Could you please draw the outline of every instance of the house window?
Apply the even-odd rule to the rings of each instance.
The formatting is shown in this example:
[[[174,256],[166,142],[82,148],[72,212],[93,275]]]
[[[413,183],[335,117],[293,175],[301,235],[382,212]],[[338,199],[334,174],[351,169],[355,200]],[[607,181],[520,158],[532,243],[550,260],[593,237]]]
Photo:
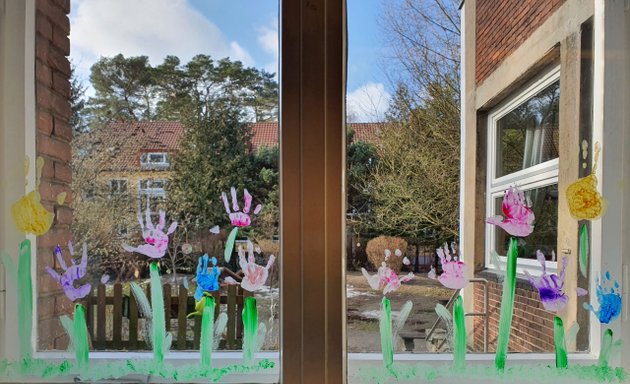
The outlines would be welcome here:
[[[139,200],[140,206],[139,208],[141,211],[149,207],[153,213],[157,215],[157,211],[161,206],[166,197],[166,193],[165,188],[166,184],[166,180],[161,180],[145,179],[140,181],[139,186]]]
[[[140,158],[141,168],[146,169],[161,169],[168,168],[170,164],[168,154],[165,152],[151,152],[147,153],[143,153]]]
[[[109,181],[109,189],[110,197],[114,195],[122,195],[127,193],[127,180],[123,179],[113,179]]]
[[[512,186],[516,186],[523,191],[536,216],[536,221],[533,233],[524,239],[519,256],[519,268],[536,269],[540,268],[536,258],[536,251],[541,250],[554,268],[557,237],[558,202],[559,126],[560,70],[555,68],[521,91],[511,97],[502,105],[490,112],[488,120],[488,166],[486,217],[494,216],[501,213],[503,192]],[[496,252],[501,262],[505,261],[509,237],[503,230],[495,226],[487,225],[486,230],[486,265],[490,268],[494,267],[492,254]]]

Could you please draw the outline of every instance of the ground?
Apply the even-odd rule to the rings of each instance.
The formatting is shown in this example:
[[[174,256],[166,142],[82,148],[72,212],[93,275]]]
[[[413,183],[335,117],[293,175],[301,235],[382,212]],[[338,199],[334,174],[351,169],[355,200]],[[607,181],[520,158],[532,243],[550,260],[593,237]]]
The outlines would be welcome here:
[[[348,271],[346,275],[347,289],[347,324],[348,352],[381,352],[378,319],[382,297],[382,293],[372,289],[360,272]],[[418,274],[410,282],[404,283],[400,289],[388,295],[391,305],[394,318],[406,301],[411,300],[413,304],[413,309],[402,331],[420,331],[431,327],[436,318],[435,307],[441,300],[448,300],[453,291],[443,287],[440,283],[425,276]],[[424,342],[417,340],[413,351],[420,352],[427,350]],[[402,341],[399,337],[395,342],[395,351],[402,351]]]

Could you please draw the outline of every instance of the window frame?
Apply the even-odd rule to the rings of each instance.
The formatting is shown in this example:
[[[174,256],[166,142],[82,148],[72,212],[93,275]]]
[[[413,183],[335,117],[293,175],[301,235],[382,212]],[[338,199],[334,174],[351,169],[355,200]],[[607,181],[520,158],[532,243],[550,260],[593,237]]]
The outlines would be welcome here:
[[[531,81],[524,87],[514,92],[503,102],[489,112],[487,122],[487,147],[486,184],[485,217],[491,217],[499,213],[496,209],[495,199],[502,196],[505,190],[514,184],[524,191],[551,185],[558,185],[559,173],[560,155],[556,158],[537,164],[521,170],[497,177],[498,151],[499,142],[498,137],[498,121],[504,117],[540,92],[561,79],[561,73],[560,64],[542,73]],[[485,268],[490,271],[499,272],[491,260],[495,245],[497,231],[502,229],[492,225],[485,225]],[[536,259],[519,259],[517,263],[517,274],[523,276],[525,271],[535,276],[542,275],[542,267]],[[498,255],[499,266],[500,270],[505,270],[507,262],[505,255]],[[547,261],[547,269],[551,272],[557,272],[558,264],[554,261]],[[556,256],[559,252],[556,248]]]

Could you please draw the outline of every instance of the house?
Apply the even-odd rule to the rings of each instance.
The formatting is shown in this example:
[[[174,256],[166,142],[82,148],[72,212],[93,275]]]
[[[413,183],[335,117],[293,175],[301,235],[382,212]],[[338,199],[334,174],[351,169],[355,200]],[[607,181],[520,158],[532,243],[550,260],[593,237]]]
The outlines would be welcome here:
[[[150,207],[157,207],[159,202],[166,197],[166,186],[172,175],[171,162],[178,149],[184,134],[184,127],[180,122],[164,121],[142,121],[124,122],[120,121],[108,124],[87,139],[92,143],[98,143],[99,154],[92,155],[92,165],[97,168],[98,178],[108,195],[131,193],[138,196],[139,208],[143,209],[148,203]],[[256,122],[250,124],[251,134],[250,151],[254,152],[262,147],[278,147],[278,122]],[[354,141],[377,142],[380,123],[349,123],[347,128],[354,131]]]
[[[539,249],[545,254],[548,269],[558,271],[561,259],[568,258],[565,287],[570,302],[560,314],[567,330],[574,321],[581,327],[576,340],[569,348],[574,351],[598,351],[603,327],[591,313],[582,308],[584,303],[596,303],[596,278],[608,270],[621,285],[630,262],[628,235],[630,190],[622,185],[628,178],[630,123],[628,104],[630,93],[630,15],[628,2],[607,0],[538,0],[524,1],[464,0],[462,4],[462,99],[461,235],[460,244],[465,262],[471,266],[471,276],[488,280],[489,350],[493,351],[496,344],[507,238],[501,229],[486,224],[485,218],[501,213],[501,199],[505,190],[515,184],[526,193],[537,216],[534,232],[522,241],[525,249],[518,257],[514,315],[508,350],[518,352],[553,352],[553,314],[543,309],[537,292],[524,277],[525,270],[535,276],[543,273],[534,253]],[[608,211],[601,219],[576,221],[569,212],[566,193],[568,185],[592,172],[599,178],[599,189],[608,201]],[[586,224],[590,234],[590,264],[586,277],[578,271],[578,231],[582,224]],[[481,312],[484,308],[483,284],[475,284],[464,295],[468,312]],[[474,336],[474,350],[482,350],[485,328],[482,320],[469,321],[469,330]],[[626,319],[610,326],[623,337],[629,337]],[[576,287],[588,288],[590,296],[576,298]],[[600,162],[595,161],[598,145],[601,149]],[[491,256],[498,253],[498,264]]]

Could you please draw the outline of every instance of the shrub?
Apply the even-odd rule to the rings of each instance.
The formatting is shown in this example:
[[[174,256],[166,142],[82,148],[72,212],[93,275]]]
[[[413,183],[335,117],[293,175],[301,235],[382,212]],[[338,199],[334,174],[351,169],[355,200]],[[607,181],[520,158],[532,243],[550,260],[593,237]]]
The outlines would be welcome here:
[[[379,267],[385,259],[385,250],[388,249],[391,251],[391,255],[386,262],[386,265],[396,272],[400,272],[402,266],[403,258],[405,255],[407,248],[407,242],[403,239],[398,237],[380,236],[369,241],[366,247],[366,251],[368,259],[375,268]],[[397,249],[404,253],[399,257],[394,254]]]

